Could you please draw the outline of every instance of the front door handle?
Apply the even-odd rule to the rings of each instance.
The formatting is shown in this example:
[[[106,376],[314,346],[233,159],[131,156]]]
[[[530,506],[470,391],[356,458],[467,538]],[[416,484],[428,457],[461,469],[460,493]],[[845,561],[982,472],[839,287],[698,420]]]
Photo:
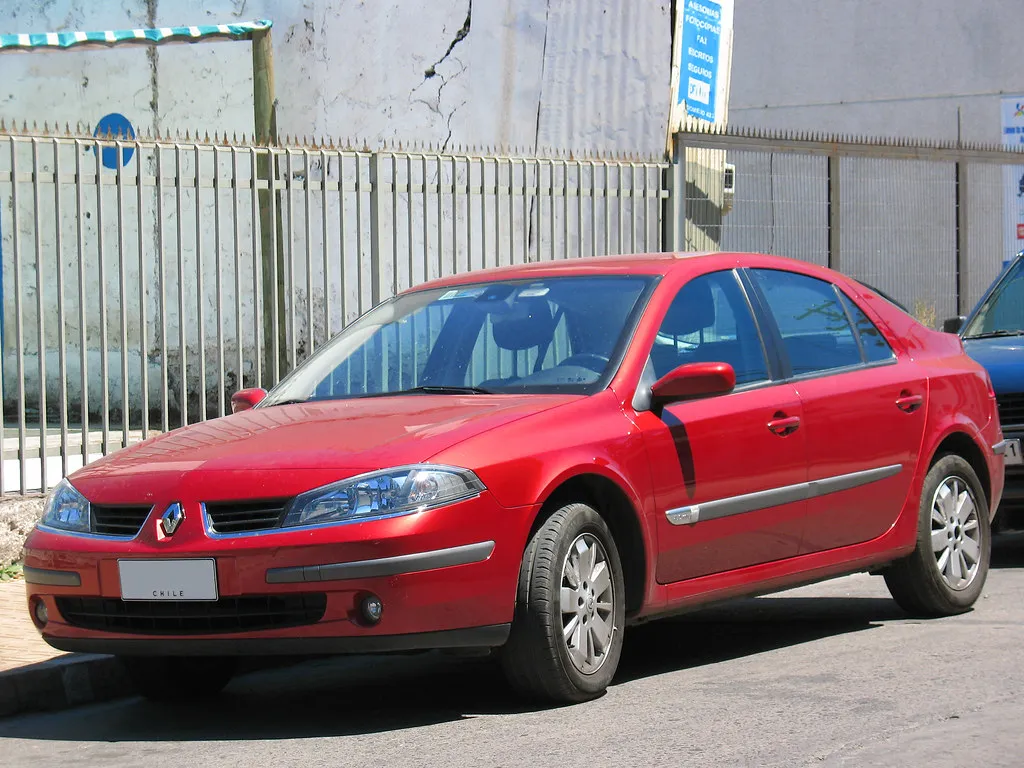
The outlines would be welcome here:
[[[800,420],[799,416],[786,416],[781,412],[776,414],[767,425],[768,429],[774,434],[781,436],[786,436],[791,434],[799,428]]]
[[[911,413],[921,407],[923,403],[923,396],[919,394],[912,394],[908,391],[904,390],[896,401],[896,406],[901,410],[907,413]]]

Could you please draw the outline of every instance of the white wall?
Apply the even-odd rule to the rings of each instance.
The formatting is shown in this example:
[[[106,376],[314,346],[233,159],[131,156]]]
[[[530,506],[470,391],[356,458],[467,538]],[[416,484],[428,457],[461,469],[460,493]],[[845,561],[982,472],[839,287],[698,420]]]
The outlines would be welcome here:
[[[1024,26],[1023,0],[818,0],[745,0],[736,4],[730,118],[734,126],[799,131],[816,131],[870,137],[912,137],[952,141],[961,140],[998,145],[1001,141],[1000,98],[1005,94],[1024,94],[1019,37]],[[942,292],[953,278],[953,168],[910,163],[849,163],[851,174],[843,196],[847,203],[855,193],[879,212],[875,226],[889,215],[897,220],[880,239],[869,227],[848,228],[844,238],[862,235],[854,245],[872,265],[861,277],[877,283],[911,305],[919,298],[947,315],[956,311],[953,296]],[[999,166],[970,168],[967,302],[974,303],[1017,246],[1003,237],[1002,176]],[[780,228],[774,240],[789,248],[821,251],[821,243],[805,239],[799,225],[809,226],[813,212],[792,206],[796,227]],[[763,176],[751,179],[752,165],[766,165],[765,158],[737,157],[737,185],[763,185]],[[793,182],[777,173],[774,180],[778,200],[794,202]],[[767,233],[766,218],[748,220]]]
[[[552,149],[578,156],[598,152],[661,155],[669,102],[670,0],[551,1],[541,0],[464,0],[353,2],[346,0],[126,0],[118,3],[93,0],[2,0],[1,32],[37,32],[191,25],[267,18],[272,20],[280,135],[361,139],[374,148],[383,142],[422,143],[453,150],[458,145],[506,147],[526,153]],[[245,42],[70,52],[0,54],[0,116],[8,121],[91,126],[103,115],[116,112],[125,115],[138,131],[251,134],[253,127],[251,46]],[[36,332],[35,243],[38,229],[45,263],[44,307],[56,304],[53,192],[44,189],[37,228],[34,202],[22,187],[18,216],[25,321],[26,389],[33,398],[39,390],[38,349],[56,350],[56,321],[48,320],[43,341]],[[116,190],[107,186],[102,221],[111,374],[104,383],[96,360],[88,362],[92,405],[105,384],[119,402],[120,332]],[[124,251],[127,279],[129,385],[137,390],[143,345],[151,358],[157,341],[159,284],[147,279],[148,340],[142,345],[138,304],[140,288],[138,244],[131,233]],[[74,249],[77,214],[65,187],[62,217],[63,257],[69,300],[65,347],[71,357],[68,377],[73,398],[78,386],[77,256]],[[207,242],[200,267],[192,239],[197,224],[186,221],[182,260],[191,283],[203,272],[206,339],[218,333],[212,293],[216,275],[212,213],[208,203],[202,213],[203,239]],[[10,200],[0,199],[5,301],[5,399],[14,392],[13,211]],[[87,244],[86,295],[91,299],[86,321],[90,340],[99,339],[101,325],[95,299],[100,293],[95,188],[86,195],[82,211]],[[153,272],[156,222],[151,188],[145,194],[147,272]],[[171,303],[168,331],[172,342],[178,338],[177,281],[172,278],[162,288]],[[155,173],[152,153],[136,154],[125,171],[130,179],[141,159],[145,175]],[[176,233],[165,227],[168,273],[174,273]],[[198,322],[187,327],[191,371],[196,368]],[[50,405],[57,400],[56,364],[46,365]],[[242,234],[243,264],[251,264],[251,236],[247,223]],[[39,164],[44,173],[53,171],[53,151],[44,145]],[[129,187],[124,213],[130,222],[135,216],[134,187]],[[74,151],[62,150],[63,175],[74,169]],[[29,147],[21,147],[20,171],[31,168]],[[84,158],[85,172],[96,172],[95,155]],[[191,191],[183,194],[185,211],[195,208]],[[225,286],[225,304],[233,306],[231,282]],[[10,169],[10,158],[0,158],[0,172]],[[243,299],[247,318],[252,310],[252,297]]]
[[[904,136],[957,139],[957,108],[962,109],[962,139],[997,144],[1001,141],[999,103],[1001,93],[1024,93],[1020,62],[1020,35],[1024,25],[1024,3],[1019,0],[872,0],[807,2],[803,0],[744,0],[736,10],[730,120],[735,125],[801,130],[820,130],[876,136]]]
[[[272,20],[281,134],[357,136],[375,144],[383,140],[554,148],[576,151],[625,151],[646,154],[662,152],[669,100],[670,0],[477,0],[469,14],[470,0],[350,2],[339,0],[129,0],[117,3],[92,0],[4,0],[3,32],[35,32],[203,24],[267,18]],[[0,57],[0,114],[8,119],[92,123],[107,112],[121,112],[143,129],[252,132],[251,46],[235,43],[73,53],[12,54]],[[446,53],[468,21],[468,33]]]

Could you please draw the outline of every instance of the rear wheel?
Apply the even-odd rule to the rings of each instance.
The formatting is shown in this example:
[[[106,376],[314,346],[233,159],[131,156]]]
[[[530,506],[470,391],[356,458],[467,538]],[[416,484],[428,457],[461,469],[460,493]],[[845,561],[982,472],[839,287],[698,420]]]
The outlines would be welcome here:
[[[237,667],[237,660],[233,658],[195,657],[167,657],[125,656],[120,659],[138,693],[149,700],[170,702],[201,699],[215,696],[231,681]]]
[[[920,501],[917,546],[912,554],[887,569],[885,579],[892,596],[909,613],[926,616],[944,616],[968,611],[981,594],[989,567],[991,536],[987,501],[977,476],[970,464],[960,456],[947,454],[934,463],[926,476]]]
[[[601,695],[611,681],[621,654],[625,614],[624,583],[618,552],[605,520],[592,508],[576,502],[563,507],[545,521],[529,543],[523,559],[517,593],[516,612],[509,640],[500,654],[507,678],[513,687],[528,697],[558,702],[579,702]]]

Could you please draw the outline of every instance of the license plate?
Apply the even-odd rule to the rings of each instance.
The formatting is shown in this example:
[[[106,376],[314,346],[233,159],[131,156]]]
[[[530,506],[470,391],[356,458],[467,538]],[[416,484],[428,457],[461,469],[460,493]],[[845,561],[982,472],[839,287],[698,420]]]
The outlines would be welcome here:
[[[1008,439],[1006,442],[1006,448],[1004,453],[1005,465],[1017,465],[1024,464],[1024,457],[1022,457],[1021,444],[1021,439]]]
[[[134,600],[216,601],[218,596],[215,559],[194,559],[190,560],[118,560],[122,600]]]

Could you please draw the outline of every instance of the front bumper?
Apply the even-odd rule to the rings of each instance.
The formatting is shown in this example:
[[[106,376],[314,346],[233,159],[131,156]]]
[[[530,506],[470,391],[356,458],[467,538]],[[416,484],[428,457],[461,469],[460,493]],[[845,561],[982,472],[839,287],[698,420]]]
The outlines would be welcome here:
[[[157,504],[137,537],[127,541],[68,535],[36,529],[26,542],[26,583],[30,608],[43,601],[49,620],[40,631],[47,642],[61,650],[107,653],[177,655],[356,653],[429,648],[501,645],[505,640],[514,610],[516,583],[534,507],[503,508],[486,491],[481,496],[435,510],[383,520],[290,531],[285,529],[228,537],[209,536],[198,503],[184,503],[186,519],[172,537],[162,535],[156,523],[162,506]],[[178,620],[172,630],[162,617],[149,626],[131,617],[131,627],[125,613],[165,616],[175,613],[175,601],[146,601],[145,605],[122,601],[118,560],[148,559],[215,559],[218,603],[281,602],[280,597],[313,597],[325,607],[319,620],[271,628],[243,629],[228,627],[219,615],[216,629],[197,629],[203,622]],[[75,610],[86,604],[117,613],[105,629],[83,621]],[[384,607],[378,624],[369,624],[360,607],[367,596],[376,596]],[[182,615],[197,610],[198,603],[179,602]]]
[[[47,637],[48,644],[60,650],[74,652],[140,656],[261,656],[284,655],[290,656],[383,653],[431,649],[482,648],[498,647],[505,643],[510,632],[511,623],[463,629],[396,635],[373,635],[353,637],[301,637],[189,638],[187,642],[180,642],[180,638],[167,638]]]
[[[995,527],[997,531],[1024,530],[1024,465],[1016,464],[1005,464],[1003,494],[995,521]],[[1024,432],[1014,431],[1004,433],[1004,440],[1019,439],[1024,445]]]

